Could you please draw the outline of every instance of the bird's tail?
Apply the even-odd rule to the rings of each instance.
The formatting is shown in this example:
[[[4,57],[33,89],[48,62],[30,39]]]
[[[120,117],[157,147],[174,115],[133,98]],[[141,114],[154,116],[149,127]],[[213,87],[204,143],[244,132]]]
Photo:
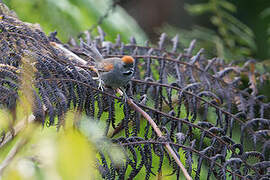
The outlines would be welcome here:
[[[98,50],[95,46],[96,45],[92,44],[89,45],[81,40],[80,44],[81,48],[82,49],[84,54],[89,57],[93,59],[93,60],[97,62],[102,60],[104,59],[100,52]]]

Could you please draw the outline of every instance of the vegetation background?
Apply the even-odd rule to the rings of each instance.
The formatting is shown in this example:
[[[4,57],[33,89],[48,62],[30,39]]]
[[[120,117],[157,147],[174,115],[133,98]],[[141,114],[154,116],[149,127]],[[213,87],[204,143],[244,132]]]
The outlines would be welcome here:
[[[147,39],[155,43],[161,31],[168,33],[172,36],[177,33],[180,34],[180,41],[185,45],[195,38],[202,43],[202,47],[208,50],[209,55],[223,57],[227,59],[242,60],[252,57],[259,61],[269,60],[270,52],[270,2],[266,0],[255,1],[249,0],[241,0],[237,1],[229,0],[170,0],[166,1],[158,0],[88,0],[60,0],[56,1],[50,0],[3,0],[7,5],[15,11],[22,20],[40,24],[44,31],[48,33],[55,31],[59,32],[59,36],[61,40],[66,41],[71,37],[77,36],[79,32],[93,28],[99,21],[101,17],[105,16],[100,26],[107,32],[108,40],[113,40],[118,33],[127,38],[134,35],[140,43]]]
[[[258,61],[256,69],[260,70],[261,66],[270,65],[270,0],[264,0],[255,1],[249,0],[174,0],[69,0],[2,0],[5,4],[17,14],[22,21],[40,24],[41,28],[48,34],[54,31],[58,32],[58,37],[65,43],[72,37],[77,37],[81,31],[90,30],[97,34],[97,24],[107,33],[106,39],[113,42],[117,34],[121,34],[124,41],[128,41],[129,37],[134,36],[139,44],[148,40],[153,43],[157,42],[160,32],[165,32],[172,37],[178,33],[182,48],[187,47],[192,39],[197,39],[198,47],[207,49],[205,54],[211,57],[220,57],[228,61],[238,61],[244,64],[247,59],[253,58]],[[92,176],[100,178],[95,167],[89,164],[95,164],[95,150],[104,139],[100,131],[103,127],[99,127],[86,121],[80,132],[74,131],[72,127],[72,119],[74,119],[74,113],[70,112],[67,116],[67,130],[57,133],[55,128],[30,127],[6,147],[0,151],[0,160],[5,159],[13,147],[25,144],[4,174],[3,179],[88,179]],[[28,117],[31,113],[30,100],[26,97],[18,106],[17,118]],[[8,122],[11,118],[9,112],[0,109],[0,127],[8,127]],[[112,155],[119,154],[118,161],[122,160],[121,150],[117,146],[109,151]],[[110,141],[106,138],[105,147],[112,147]],[[20,139],[26,139],[26,142],[21,142]],[[162,177],[167,180],[171,177]],[[167,173],[171,172],[168,167]],[[38,159],[32,161],[33,157]]]

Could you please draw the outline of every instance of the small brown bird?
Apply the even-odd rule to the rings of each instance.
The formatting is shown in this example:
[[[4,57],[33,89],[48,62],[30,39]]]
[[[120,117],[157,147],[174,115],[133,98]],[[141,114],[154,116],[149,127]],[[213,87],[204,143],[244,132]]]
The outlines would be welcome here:
[[[133,57],[129,56],[124,56],[121,58],[114,57],[112,58],[108,58],[104,59],[103,57],[97,49],[92,45],[90,45],[90,46],[83,42],[81,42],[81,46],[83,47],[84,53],[85,54],[93,59],[95,62],[94,66],[89,67],[99,75],[95,78],[99,81],[99,87],[102,91],[104,86],[104,85],[108,87],[115,88],[113,89],[118,88],[125,87],[132,77],[134,72],[134,61]]]

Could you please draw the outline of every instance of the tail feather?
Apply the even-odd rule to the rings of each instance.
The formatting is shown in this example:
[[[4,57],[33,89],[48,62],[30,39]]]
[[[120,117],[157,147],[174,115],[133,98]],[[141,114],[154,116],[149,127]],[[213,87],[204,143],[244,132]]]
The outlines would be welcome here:
[[[81,40],[80,45],[82,49],[84,54],[89,57],[93,59],[95,61],[99,61],[103,60],[103,56],[101,54],[98,50],[93,44],[89,45],[82,41]]]

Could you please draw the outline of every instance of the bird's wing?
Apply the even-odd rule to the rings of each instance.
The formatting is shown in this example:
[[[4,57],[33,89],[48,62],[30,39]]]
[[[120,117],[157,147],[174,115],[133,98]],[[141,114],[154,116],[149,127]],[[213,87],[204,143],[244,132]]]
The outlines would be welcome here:
[[[108,72],[114,69],[114,63],[115,59],[113,58],[109,58],[107,59],[106,59],[99,63],[97,63],[96,68],[101,72]]]

